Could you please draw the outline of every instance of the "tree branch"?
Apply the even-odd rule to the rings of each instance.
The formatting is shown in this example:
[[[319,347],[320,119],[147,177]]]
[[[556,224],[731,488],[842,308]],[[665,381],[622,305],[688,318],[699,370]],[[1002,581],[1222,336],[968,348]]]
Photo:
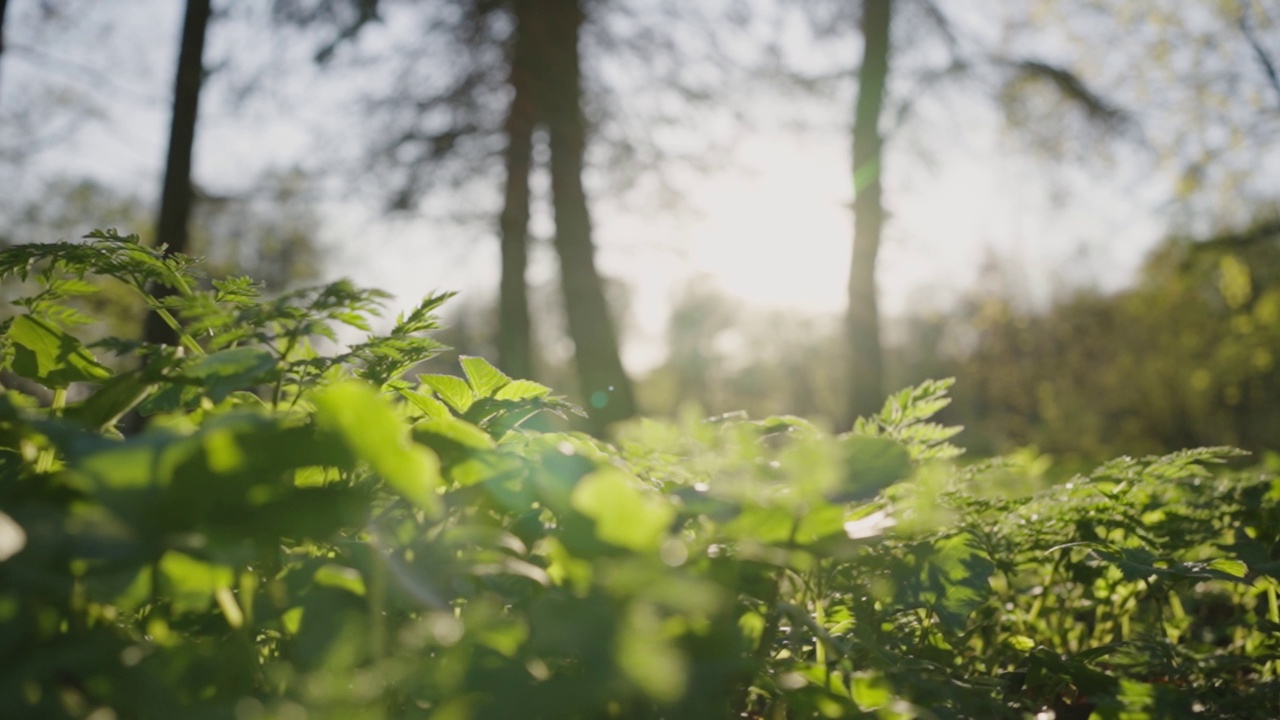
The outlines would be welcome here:
[[[1272,59],[1263,47],[1250,22],[1247,10],[1242,10],[1238,24],[1244,36],[1251,47],[1271,86],[1277,94],[1277,103],[1280,104],[1280,76]]]

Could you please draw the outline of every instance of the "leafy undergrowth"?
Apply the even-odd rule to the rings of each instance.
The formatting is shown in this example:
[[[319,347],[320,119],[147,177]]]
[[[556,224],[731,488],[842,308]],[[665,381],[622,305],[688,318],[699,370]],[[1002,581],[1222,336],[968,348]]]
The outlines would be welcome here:
[[[622,428],[612,444],[574,432],[536,432],[522,426],[536,412],[577,413],[542,384],[509,378],[480,358],[463,358],[460,376],[404,374],[441,348],[428,337],[439,295],[399,319],[390,331],[326,356],[312,344],[342,323],[366,331],[382,297],[343,282],[263,300],[246,279],[204,283],[186,258],[164,258],[132,239],[101,232],[85,243],[20,246],[0,253],[0,276],[17,276],[31,292],[1,326],[0,368],[48,391],[0,395],[0,707],[5,718],[435,718],[1012,718],[1279,717],[1280,484],[1261,472],[1226,472],[1230,449],[1208,449],[1139,460],[1123,458],[1049,490],[1022,496],[1000,488],[1026,486],[1033,470],[1015,459],[957,466],[951,430],[928,421],[946,402],[946,381],[904,390],[848,434],[833,435],[797,417],[641,421]],[[180,332],[180,348],[110,340],[87,347],[75,338],[82,302],[103,281],[124,282]]]

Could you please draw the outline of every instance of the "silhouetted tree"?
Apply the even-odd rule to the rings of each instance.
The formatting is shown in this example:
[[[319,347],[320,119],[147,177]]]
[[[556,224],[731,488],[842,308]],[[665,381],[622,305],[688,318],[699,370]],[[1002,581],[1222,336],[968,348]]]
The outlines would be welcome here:
[[[165,246],[168,253],[180,253],[187,251],[193,194],[191,171],[193,150],[201,89],[204,75],[203,52],[211,8],[210,0],[188,0],[184,20],[175,78],[171,125],[157,228],[157,242]],[[144,337],[151,342],[176,343],[176,335],[156,313],[149,313],[145,324]]]
[[[407,85],[376,105],[388,123],[374,153],[396,185],[391,205],[402,210],[414,206],[426,187],[451,172],[454,183],[483,173],[494,155],[501,154],[504,174],[503,203],[498,222],[502,253],[499,307],[499,362],[508,372],[525,377],[534,374],[526,268],[531,196],[528,178],[533,167],[533,135],[538,128],[546,130],[550,152],[551,198],[568,333],[574,345],[579,391],[591,410],[594,431],[636,413],[632,385],[621,363],[618,335],[596,264],[591,218],[582,176],[589,133],[583,110],[582,36],[589,9],[595,11],[605,4],[575,0],[458,0],[451,5],[432,9],[432,31],[452,48],[453,73],[437,87]],[[380,17],[379,10],[392,4],[385,0],[278,0],[277,9],[285,20],[300,23],[326,23],[338,29],[337,36],[316,54],[322,61],[332,56],[334,47]],[[493,151],[495,137],[505,144],[499,154]]]
[[[8,0],[0,0],[0,59],[2,59],[5,51],[5,20]]]

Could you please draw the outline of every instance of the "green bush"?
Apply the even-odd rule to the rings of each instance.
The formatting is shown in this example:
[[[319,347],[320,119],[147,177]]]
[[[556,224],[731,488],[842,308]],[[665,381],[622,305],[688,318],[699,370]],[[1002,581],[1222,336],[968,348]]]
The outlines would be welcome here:
[[[1040,493],[1007,492],[1035,470],[1016,460],[953,465],[952,430],[928,421],[946,402],[947,381],[926,383],[891,397],[882,412],[839,437],[796,417],[645,420],[622,428],[612,444],[575,432],[535,432],[524,425],[537,412],[579,412],[538,383],[510,379],[480,358],[463,358],[460,376],[405,374],[441,348],[427,336],[443,296],[430,297],[383,334],[340,346],[338,324],[368,332],[382,296],[339,283],[263,300],[247,279],[204,284],[187,257],[165,258],[132,239],[101,232],[85,243],[20,246],[0,253],[0,275],[38,281],[0,328],[0,369],[52,391],[46,407],[14,389],[0,396],[0,709],[12,718],[666,718],[1079,718],[1279,717],[1280,485],[1264,472],[1208,472],[1234,452],[1218,448],[1114,463]],[[115,340],[84,346],[69,330],[85,320],[71,300],[93,289],[88,274],[120,280],[181,333],[178,349]],[[116,353],[116,370],[94,351]]]

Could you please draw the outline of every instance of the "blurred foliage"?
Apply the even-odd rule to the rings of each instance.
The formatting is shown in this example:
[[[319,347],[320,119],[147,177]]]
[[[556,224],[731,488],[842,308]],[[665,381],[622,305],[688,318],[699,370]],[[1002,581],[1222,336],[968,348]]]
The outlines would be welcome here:
[[[47,407],[14,390],[0,395],[0,707],[12,718],[837,718],[1185,717],[1276,717],[1280,663],[1280,487],[1271,472],[1210,472],[1236,452],[1219,448],[1116,461],[1037,494],[1025,492],[1044,468],[1028,455],[956,469],[953,429],[932,420],[948,404],[949,381],[924,383],[896,394],[852,432],[835,436],[796,416],[634,421],[611,444],[577,433],[538,433],[524,422],[536,413],[577,413],[542,384],[508,377],[481,358],[463,357],[460,375],[404,374],[443,349],[431,336],[443,295],[428,298],[382,333],[325,356],[313,343],[341,324],[367,331],[384,295],[339,282],[264,299],[246,278],[204,282],[189,257],[162,256],[133,239],[99,232],[88,242],[17,246],[0,253],[0,273],[39,281],[0,328],[0,366],[46,387],[54,397]],[[86,347],[72,331],[82,311],[65,304],[98,273],[120,281],[180,331],[179,348],[111,339]],[[139,359],[132,370],[114,373],[96,357],[103,349]],[[118,420],[131,409],[149,418],[145,431],[123,436]],[[88,388],[82,401],[67,401],[71,384]],[[148,290],[159,284],[176,291],[160,301]]]
[[[321,250],[318,244],[319,224],[311,200],[311,181],[298,171],[265,173],[254,189],[239,196],[217,196],[197,189],[190,254],[203,257],[210,277],[223,278],[239,274],[251,275],[269,291],[278,291],[317,279]],[[138,195],[122,192],[94,181],[61,178],[49,181],[38,199],[18,209],[0,236],[0,247],[38,241],[49,237],[74,238],[92,230],[83,219],[90,218],[101,227],[141,227],[140,238],[145,244],[153,244],[153,210]],[[126,287],[90,276],[86,279],[98,290],[78,295],[73,302],[102,324],[95,327],[96,336],[133,337],[138,333],[144,308],[139,296]],[[0,301],[21,295],[25,291],[12,277],[0,279]]]
[[[1170,237],[1150,254],[1133,287],[1109,294],[1085,287],[1037,304],[1018,290],[1018,269],[990,262],[978,288],[948,313],[912,316],[892,325],[888,359],[892,382],[900,386],[931,377],[958,377],[955,404],[943,413],[946,420],[966,427],[962,441],[981,458],[1031,446],[1059,458],[1059,475],[1123,453],[1157,454],[1184,447],[1230,445],[1258,453],[1280,448],[1280,368],[1280,220],[1264,212],[1251,227],[1205,239]],[[828,419],[838,414],[840,386],[830,372],[839,358],[837,328],[817,319],[753,312],[699,281],[675,305],[669,331],[669,360],[645,381],[643,397],[651,411],[670,413],[683,401],[717,413],[744,410],[753,416],[783,412]]]
[[[961,312],[961,322],[951,328],[955,342],[971,348],[956,361],[955,374],[963,379],[956,416],[989,451],[1033,443],[1048,452],[1072,454],[1089,461],[1123,452],[1159,452],[1178,447],[1229,444],[1256,451],[1276,448],[1280,415],[1273,401],[1280,389],[1276,360],[1280,353],[1280,224],[1266,217],[1249,229],[1204,240],[1170,238],[1150,254],[1134,287],[1113,294],[1081,289],[1040,311],[1024,308],[1014,298],[979,291]]]

